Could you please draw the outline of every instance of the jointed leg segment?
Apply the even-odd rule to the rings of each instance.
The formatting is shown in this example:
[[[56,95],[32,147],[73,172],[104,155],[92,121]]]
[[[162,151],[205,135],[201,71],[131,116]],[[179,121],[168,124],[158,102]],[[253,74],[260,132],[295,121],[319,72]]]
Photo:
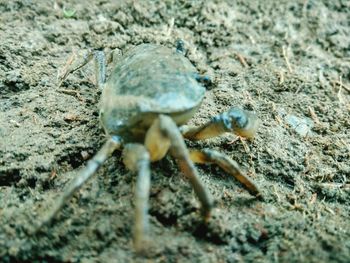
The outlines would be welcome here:
[[[169,139],[170,143],[170,149],[171,153],[178,161],[181,169],[190,182],[202,205],[202,213],[205,219],[209,218],[211,209],[213,205],[213,201],[211,196],[207,190],[204,186],[200,179],[197,171],[191,159],[188,151],[181,134],[173,120],[169,117],[164,115],[160,115],[158,119],[154,123],[150,129],[150,133],[158,133],[161,137]],[[153,144],[158,144],[156,136],[152,136],[149,134],[147,134],[145,144],[148,149],[150,149],[151,159],[153,160],[152,156],[156,156],[159,154],[153,151],[158,148],[153,146]],[[153,137],[153,140],[149,140],[147,139]],[[160,150],[164,153],[164,148]]]
[[[53,208],[49,212],[44,219],[37,228],[36,231],[41,229],[45,225],[50,223],[51,221],[73,195],[91,176],[95,174],[98,169],[114,151],[121,148],[122,142],[119,137],[112,137],[106,141],[106,142],[102,147],[95,155],[79,173],[68,185],[63,194]]]
[[[89,50],[91,51],[87,51],[84,55],[73,55],[74,57],[67,64],[64,70],[59,78],[60,83],[59,86],[60,86],[62,82],[66,79],[68,75],[72,73],[81,68],[93,59],[94,59],[95,63],[95,72],[97,84],[98,88],[102,88],[106,80],[106,61],[105,56],[103,51],[93,50]]]
[[[233,132],[241,137],[253,138],[256,132],[260,122],[258,118],[253,113],[237,108],[232,108],[227,112],[221,113],[208,122],[201,126],[197,127],[184,126],[180,127],[180,131],[185,138],[192,140],[200,140],[214,137],[226,132]],[[228,173],[232,175],[254,196],[260,196],[261,194],[256,186],[240,169],[237,163],[235,162],[227,156],[214,150],[206,149],[207,150],[199,151],[195,150],[190,153],[191,160],[196,163],[215,163]]]
[[[123,160],[127,168],[138,173],[135,192],[135,208],[134,237],[134,245],[136,251],[142,251],[142,249],[146,247],[145,244],[147,236],[148,228],[148,205],[150,185],[150,158],[149,154],[147,150],[144,145],[138,144],[127,144],[123,151]]]
[[[225,171],[230,174],[238,180],[250,194],[258,197],[262,195],[261,194],[254,182],[241,171],[237,163],[231,159],[226,155],[214,150],[206,149],[201,151],[195,150],[191,150],[190,153],[191,160],[196,163],[214,163],[221,167]]]

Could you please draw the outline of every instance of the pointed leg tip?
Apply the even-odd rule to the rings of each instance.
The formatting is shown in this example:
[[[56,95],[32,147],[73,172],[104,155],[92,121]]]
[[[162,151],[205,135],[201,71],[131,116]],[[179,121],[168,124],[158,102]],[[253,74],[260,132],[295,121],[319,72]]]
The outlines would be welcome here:
[[[144,237],[143,238],[139,237],[138,238],[134,238],[134,240],[133,245],[135,254],[139,256],[147,256],[149,253],[151,249],[151,247],[149,239]]]
[[[208,213],[205,217],[204,215],[204,220],[205,224],[208,224],[210,220],[211,216],[210,212],[209,215]]]
[[[206,224],[210,221],[211,215],[211,208],[210,210],[206,209],[202,209],[201,213],[204,223]]]
[[[255,194],[255,196],[258,200],[263,201],[264,201],[264,197],[261,192],[257,192],[259,193]]]

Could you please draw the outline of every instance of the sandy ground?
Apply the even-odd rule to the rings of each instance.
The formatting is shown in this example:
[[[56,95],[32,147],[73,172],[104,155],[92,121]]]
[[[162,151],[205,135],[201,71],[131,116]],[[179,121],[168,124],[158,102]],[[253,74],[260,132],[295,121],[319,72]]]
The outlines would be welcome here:
[[[98,104],[100,92],[96,89],[92,63],[69,77],[59,88],[56,78],[73,52],[94,48],[109,50],[117,48],[122,52],[139,43],[157,43],[173,48],[176,39],[183,39],[188,50],[187,56],[201,73],[211,77],[213,83],[207,86],[207,94],[200,110],[191,121],[192,124],[202,124],[217,114],[235,105],[259,114],[262,124],[253,142],[238,139],[231,134],[200,142],[187,142],[191,147],[200,149],[206,147],[221,151],[236,160],[262,190],[265,200],[259,201],[249,195],[237,182],[215,166],[198,166],[200,176],[216,199],[216,207],[208,224],[203,224],[198,211],[199,205],[192,189],[171,158],[152,164],[152,185],[150,201],[150,215],[152,247],[147,258],[148,262],[350,262],[350,130],[350,1],[321,1],[201,1],[85,1],[12,1],[0,0],[0,256],[2,262],[141,262],[147,259],[135,255],[132,248],[133,196],[136,177],[123,166],[120,152],[115,153],[92,180],[85,185],[61,212],[51,226],[34,236],[28,234],[57,199],[67,183],[103,143],[105,138],[98,121]]]

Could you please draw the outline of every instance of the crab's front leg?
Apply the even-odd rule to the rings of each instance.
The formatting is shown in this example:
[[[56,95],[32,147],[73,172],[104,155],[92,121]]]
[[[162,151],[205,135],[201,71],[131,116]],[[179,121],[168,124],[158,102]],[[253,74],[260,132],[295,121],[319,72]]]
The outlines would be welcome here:
[[[210,194],[200,179],[197,171],[191,159],[183,138],[175,122],[168,116],[164,115],[160,115],[154,122],[147,133],[145,141],[145,145],[150,152],[152,162],[163,158],[170,146],[171,153],[177,160],[181,169],[190,182],[202,206],[202,214],[205,220],[209,219],[211,210],[213,206],[213,200]]]
[[[208,164],[213,163],[217,164],[220,167],[226,172],[236,178],[244,187],[249,193],[257,197],[261,197],[261,193],[255,183],[248,177],[242,172],[238,164],[226,155],[217,151],[210,149],[205,149],[203,150],[191,150],[190,153],[191,160],[196,163]]]
[[[254,137],[260,122],[256,115],[250,112],[237,108],[232,108],[228,111],[220,114],[211,119],[210,121],[201,126],[189,126],[185,125],[179,128],[182,134],[185,138],[192,140],[201,140],[218,136],[226,132],[233,132],[238,135],[243,137],[250,138]]]
[[[184,137],[191,140],[200,140],[218,136],[226,132],[232,132],[240,136],[245,137],[250,139],[254,137],[260,122],[256,115],[250,112],[237,108],[232,108],[228,111],[220,114],[211,119],[210,121],[201,126],[195,127],[186,126],[179,127]],[[190,152],[191,160],[196,163],[215,163],[228,173],[232,175],[254,196],[261,197],[261,193],[253,181],[242,172],[237,163],[224,154],[210,149],[207,149],[202,151],[194,150]]]
[[[124,163],[129,170],[133,171],[138,173],[135,191],[135,211],[134,234],[133,232],[135,250],[138,252],[143,252],[147,248],[148,218],[148,205],[150,185],[150,156],[147,150],[144,145],[138,144],[130,144],[132,143],[126,145],[123,151],[123,159]]]
[[[67,78],[68,75],[73,73],[84,66],[92,60],[94,60],[95,64],[95,72],[96,80],[98,88],[102,89],[103,85],[106,80],[106,60],[105,55],[103,51],[95,50],[90,50],[88,51],[84,51],[82,55],[81,53],[73,53],[67,62],[63,69],[58,78],[59,86],[61,85],[63,81]]]
[[[106,141],[106,142],[90,161],[89,160],[86,166],[82,168],[76,177],[70,182],[66,188],[63,193],[53,207],[35,229],[35,233],[40,230],[44,226],[50,224],[53,219],[56,215],[68,201],[72,197],[75,192],[79,190],[84,183],[96,173],[96,172],[106,160],[115,150],[120,149],[122,145],[122,140],[118,137],[112,137]]]

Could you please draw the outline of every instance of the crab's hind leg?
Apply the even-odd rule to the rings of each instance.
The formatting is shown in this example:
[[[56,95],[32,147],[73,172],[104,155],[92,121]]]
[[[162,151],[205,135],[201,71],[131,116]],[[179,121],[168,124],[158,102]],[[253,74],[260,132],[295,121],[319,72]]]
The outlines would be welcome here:
[[[143,252],[147,247],[148,219],[148,206],[150,183],[150,158],[149,154],[147,150],[144,145],[138,144],[130,144],[132,143],[126,145],[123,151],[123,160],[127,168],[130,170],[138,173],[135,192],[135,217],[133,239],[134,237],[134,247],[137,252]]]
[[[86,51],[82,54],[73,53],[67,62],[65,66],[60,74],[58,79],[60,87],[69,74],[73,73],[84,66],[92,60],[94,60],[95,64],[95,70],[96,80],[98,88],[102,89],[103,85],[106,80],[106,60],[105,55],[103,51],[95,50]]]
[[[218,136],[226,132],[233,132],[238,135],[244,137],[249,138],[253,138],[256,132],[260,122],[256,115],[250,112],[237,108],[231,108],[229,111],[221,113],[213,118],[208,122],[200,126],[189,126],[185,125],[179,128],[182,134],[185,138],[192,140],[201,140]]]
[[[91,176],[95,174],[98,169],[114,151],[121,148],[122,143],[119,137],[113,137],[108,139],[102,147],[88,163],[68,185],[65,190],[63,194],[62,194],[57,202],[54,206],[36,228],[35,231],[36,232],[39,230],[45,225],[49,224],[56,215],[73,195]]]
[[[209,149],[205,149],[203,150],[190,150],[190,156],[191,160],[196,163],[203,163],[205,164],[214,163],[216,164],[229,174],[236,178],[243,186],[249,193],[257,197],[261,197],[261,193],[258,188],[253,181],[242,172],[238,164],[226,155],[217,151]]]
[[[189,152],[185,144],[182,136],[173,120],[169,116],[161,115],[154,122],[147,134],[145,144],[150,151],[152,161],[153,160],[152,156],[158,156],[154,160],[159,159],[165,155],[169,145],[166,142],[165,138],[169,139],[171,153],[178,161],[181,169],[190,182],[202,205],[202,214],[205,219],[209,218],[211,210],[213,206],[213,201],[211,195],[201,181],[194,165],[190,158]],[[163,148],[165,144],[167,147]],[[161,137],[161,140],[157,139]],[[163,141],[161,144],[160,141]],[[161,154],[157,153],[161,152]]]

